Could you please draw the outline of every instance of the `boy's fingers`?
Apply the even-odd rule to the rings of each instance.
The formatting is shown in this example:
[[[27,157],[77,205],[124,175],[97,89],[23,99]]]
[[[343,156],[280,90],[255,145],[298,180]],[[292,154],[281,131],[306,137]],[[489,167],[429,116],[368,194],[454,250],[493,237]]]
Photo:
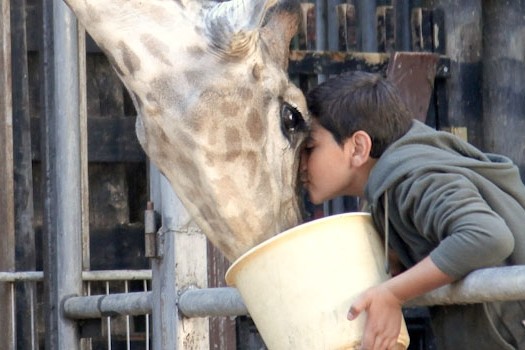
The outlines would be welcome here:
[[[357,318],[359,315],[361,311],[354,305],[352,305],[349,310],[347,315],[347,319],[351,321]]]

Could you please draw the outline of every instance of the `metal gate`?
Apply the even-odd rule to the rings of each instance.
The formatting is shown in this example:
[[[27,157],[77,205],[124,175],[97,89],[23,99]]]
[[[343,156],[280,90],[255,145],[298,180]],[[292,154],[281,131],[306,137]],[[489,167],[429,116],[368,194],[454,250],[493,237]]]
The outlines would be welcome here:
[[[0,14],[0,221],[0,311],[5,317],[0,317],[0,349],[91,349],[105,348],[148,349],[229,349],[262,346],[255,337],[237,344],[233,316],[248,314],[235,289],[223,287],[222,276],[227,266],[222,257],[210,247],[197,227],[180,224],[188,221],[187,215],[164,178],[152,167],[146,166],[149,183],[143,222],[145,248],[143,257],[151,259],[151,269],[91,270],[88,184],[88,154],[90,125],[107,126],[106,121],[88,118],[86,63],[86,45],[83,32],[70,12],[60,0],[46,2],[2,0]],[[303,2],[304,26],[294,42],[290,60],[290,76],[304,91],[333,74],[352,69],[361,69],[386,73],[393,51],[425,51],[440,54],[426,122],[432,126],[462,132],[477,144],[481,138],[477,121],[459,119],[455,113],[461,108],[470,116],[471,110],[458,104],[458,95],[465,92],[458,84],[480,73],[475,66],[468,66],[470,75],[466,76],[464,59],[456,52],[451,58],[443,45],[450,40],[444,34],[456,35],[450,26],[460,27],[460,20],[446,26],[446,18],[455,7],[481,16],[481,2],[467,1],[460,5],[445,1],[326,1]],[[495,298],[518,299],[525,297],[525,270],[520,267],[476,271],[456,286],[447,287],[414,301],[413,305],[424,305],[491,300]],[[27,54],[42,39],[38,50],[40,90],[40,133],[33,130],[30,101],[35,79],[29,75]],[[432,345],[423,308],[406,308],[406,316],[413,333],[413,349],[431,349]],[[323,215],[356,209],[355,199],[341,198],[314,209]],[[39,153],[44,193],[40,198],[38,187],[33,184],[35,152]],[[44,208],[40,224],[44,232],[42,238],[35,234],[34,204],[41,201]],[[147,163],[135,146],[113,144],[108,150],[124,146],[136,163]],[[484,1],[485,11],[515,11],[512,7]],[[25,20],[30,10],[41,6],[41,25]],[[127,119],[111,121],[128,133],[127,141],[133,131]],[[254,335],[240,324],[239,334]],[[42,258],[43,271],[37,271],[38,255]],[[162,228],[158,228],[157,216],[161,216]],[[100,156],[99,161],[107,161],[108,154]],[[516,159],[523,169],[524,160]]]

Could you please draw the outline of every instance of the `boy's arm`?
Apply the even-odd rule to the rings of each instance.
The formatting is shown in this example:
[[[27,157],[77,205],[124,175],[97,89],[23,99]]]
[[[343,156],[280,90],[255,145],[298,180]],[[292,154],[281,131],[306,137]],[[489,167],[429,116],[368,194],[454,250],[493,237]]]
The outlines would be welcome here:
[[[402,313],[401,308],[402,304],[409,300],[454,281],[452,277],[447,275],[437,268],[431,259],[427,257],[413,267],[398,275],[380,284],[365,291],[355,300],[348,313],[348,319],[353,320],[364,311],[368,313],[362,343],[362,349],[376,349],[393,348],[396,343],[401,326]]]

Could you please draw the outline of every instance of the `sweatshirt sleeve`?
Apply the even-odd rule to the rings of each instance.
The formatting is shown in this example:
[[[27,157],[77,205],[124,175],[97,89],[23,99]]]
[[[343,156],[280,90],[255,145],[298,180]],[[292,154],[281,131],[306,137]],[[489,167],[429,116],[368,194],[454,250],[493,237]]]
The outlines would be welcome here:
[[[396,192],[396,198],[400,217],[409,218],[416,234],[421,235],[424,240],[430,242],[435,247],[430,253],[430,257],[437,267],[445,273],[455,278],[461,278],[475,269],[498,265],[510,255],[514,247],[514,238],[509,228],[501,217],[489,207],[475,186],[464,175],[445,173],[430,173],[417,176],[415,179],[408,179],[399,186]]]

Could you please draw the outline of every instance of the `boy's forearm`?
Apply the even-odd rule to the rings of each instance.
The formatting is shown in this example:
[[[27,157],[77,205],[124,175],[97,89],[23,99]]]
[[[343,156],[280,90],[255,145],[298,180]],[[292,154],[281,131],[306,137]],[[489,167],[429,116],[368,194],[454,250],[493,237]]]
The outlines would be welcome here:
[[[442,272],[432,261],[430,257],[426,257],[416,265],[402,273],[385,282],[384,286],[388,288],[398,299],[402,303],[424,294],[430,291],[450,283],[454,281],[454,278]]]

